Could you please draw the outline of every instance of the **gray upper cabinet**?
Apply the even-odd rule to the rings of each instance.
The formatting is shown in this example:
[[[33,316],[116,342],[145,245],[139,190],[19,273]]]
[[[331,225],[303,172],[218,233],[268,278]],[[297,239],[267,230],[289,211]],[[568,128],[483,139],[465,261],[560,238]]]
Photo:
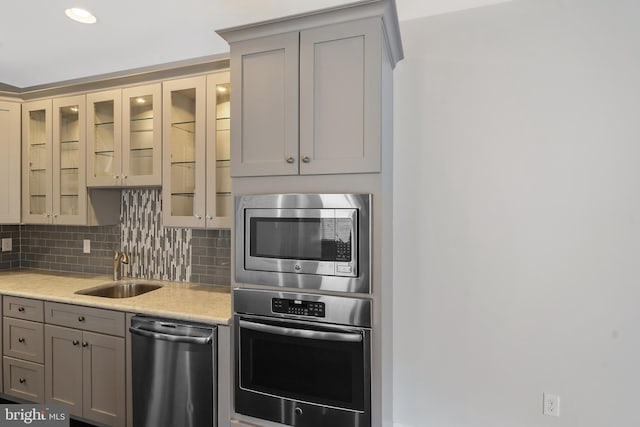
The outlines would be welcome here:
[[[131,87],[87,94],[88,111],[87,118],[87,130],[88,161],[87,187],[140,187],[161,185],[161,145],[162,141],[161,86],[158,82],[148,85]]]
[[[232,204],[230,182],[230,107],[229,96],[230,92],[229,73],[225,71],[211,74],[163,82],[163,225],[170,226],[208,228],[231,228]]]
[[[47,99],[22,104],[22,222],[29,224],[96,225],[115,224],[119,222],[119,193],[111,191],[88,192],[86,182],[86,142],[85,95],[79,95],[70,97]]]
[[[343,23],[302,31],[300,37],[300,174],[359,173],[380,172],[380,119],[381,77],[381,31],[379,19],[370,19],[354,23]]]
[[[21,155],[20,145],[21,141],[20,116],[20,103],[0,101],[0,149],[4,154],[0,159],[0,224],[16,224],[20,223],[20,216],[21,212],[20,207],[21,191],[20,187],[21,171],[20,165]]]
[[[88,225],[87,200],[87,193],[85,181],[85,129],[84,125],[85,101],[84,95],[40,101],[23,104],[23,218],[24,223]]]
[[[233,89],[231,97],[231,139],[231,176],[298,175],[298,108],[299,32],[294,32],[251,40],[231,44],[231,85]]]
[[[382,139],[386,137],[385,106],[391,103],[392,83],[386,73],[402,55],[397,28],[386,29],[384,16],[391,3],[380,0],[346,12],[337,10],[326,14],[301,16],[218,31],[231,45],[231,93],[232,139],[231,174],[235,177],[275,175],[305,175],[380,172]]]
[[[23,143],[22,150],[23,174],[22,185],[23,189],[22,220],[26,223],[46,224],[51,223],[52,213],[53,182],[52,161],[53,152],[52,145],[52,100],[43,100],[22,104],[22,135]]]

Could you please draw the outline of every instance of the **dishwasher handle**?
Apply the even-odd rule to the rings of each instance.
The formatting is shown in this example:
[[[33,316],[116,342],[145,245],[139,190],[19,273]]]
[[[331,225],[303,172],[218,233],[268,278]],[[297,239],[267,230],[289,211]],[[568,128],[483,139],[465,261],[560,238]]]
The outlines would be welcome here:
[[[161,340],[172,342],[192,344],[203,345],[210,344],[212,341],[213,335],[205,336],[204,337],[198,336],[185,336],[168,334],[140,329],[141,328],[130,327],[129,331],[133,334],[145,337]]]

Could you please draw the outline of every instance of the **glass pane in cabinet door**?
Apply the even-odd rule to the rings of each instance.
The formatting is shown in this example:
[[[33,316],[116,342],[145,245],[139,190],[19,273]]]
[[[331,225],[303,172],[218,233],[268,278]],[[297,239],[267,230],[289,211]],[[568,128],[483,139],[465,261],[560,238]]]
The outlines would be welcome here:
[[[46,112],[43,110],[29,111],[29,189],[30,193],[29,210],[30,214],[41,215],[46,213],[46,207],[47,183],[46,176],[47,168],[46,164],[47,160],[46,125]]]
[[[113,170],[113,162],[115,146],[114,133],[114,100],[108,100],[94,103],[94,129],[93,129],[95,141],[94,152],[94,175],[97,177],[107,176],[109,177],[114,175]]]
[[[78,105],[60,107],[60,133],[59,137],[60,143],[60,214],[65,215],[77,215],[79,211],[79,166],[80,162],[79,153],[79,120]]]
[[[171,92],[171,132],[170,137],[171,159],[171,216],[190,216],[194,215],[195,171],[195,128],[196,92],[194,88]]]
[[[216,216],[221,217],[226,217],[231,216],[230,153],[230,83],[216,85],[216,190]]]
[[[217,119],[216,124],[216,160],[230,160],[230,119]]]
[[[153,96],[150,95],[135,97],[130,98],[130,157],[130,174],[134,176],[153,174],[153,112]]]

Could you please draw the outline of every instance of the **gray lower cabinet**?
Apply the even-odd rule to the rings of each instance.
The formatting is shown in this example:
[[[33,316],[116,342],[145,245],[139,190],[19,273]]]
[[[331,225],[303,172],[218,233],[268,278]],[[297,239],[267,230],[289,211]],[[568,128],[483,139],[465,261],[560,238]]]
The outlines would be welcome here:
[[[46,324],[44,333],[45,337],[45,397],[47,403],[57,403],[69,405],[71,414],[92,421],[112,426],[124,426],[126,413],[125,362],[125,340],[123,336],[116,336],[58,325]],[[84,317],[85,321],[92,324],[88,313],[102,320],[112,318],[111,314],[122,318],[122,328],[115,329],[124,331],[124,314],[110,311],[76,306],[52,303],[46,303],[46,316],[64,307],[66,313],[73,313],[77,307],[78,311],[75,316],[65,316],[60,323],[68,323],[68,318],[78,319]],[[105,328],[110,331],[114,331],[112,322],[106,322]]]
[[[2,331],[3,362],[2,364],[3,390],[5,394],[36,403],[44,403],[44,375],[43,322],[43,302],[38,300],[6,296],[3,299],[3,324]]]
[[[6,317],[3,323],[3,342],[4,356],[9,356],[15,358],[42,364],[44,362],[43,341],[43,323],[28,321]]]
[[[69,405],[70,414],[83,417],[83,389],[82,385],[83,371],[83,350],[81,346],[82,338],[82,331],[68,328],[46,325],[45,329],[46,367],[46,393],[48,402]]]
[[[3,359],[3,368],[4,390],[5,394],[36,403],[44,403],[44,369],[42,364],[30,362],[5,356]]]

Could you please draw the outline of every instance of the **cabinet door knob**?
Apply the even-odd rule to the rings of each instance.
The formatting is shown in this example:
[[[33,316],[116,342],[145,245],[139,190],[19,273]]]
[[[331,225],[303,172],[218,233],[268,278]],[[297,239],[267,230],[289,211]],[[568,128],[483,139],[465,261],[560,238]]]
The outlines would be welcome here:
[[[211,220],[214,218],[210,215],[206,215],[206,220]]]
[[[26,383],[26,379],[23,377],[22,376],[19,380],[20,383],[22,384]]]
[[[90,344],[89,343],[85,341],[82,343],[82,347],[86,347]]]
[[[200,215],[196,214],[195,216],[198,220],[202,219],[202,215]]]
[[[286,158],[286,162],[291,164],[294,163],[295,159],[291,156],[290,156]]]
[[[79,340],[73,340],[72,343],[75,347],[76,346],[79,344]]]
[[[127,179],[129,177],[127,175],[123,175],[123,179]]]
[[[302,159],[303,162],[306,163],[310,163],[311,159],[307,156],[303,156]]]
[[[19,343],[23,343],[25,342],[25,338],[21,337],[19,339],[18,337],[18,341]]]
[[[116,180],[120,178],[120,176],[118,175],[114,175],[114,179]]]
[[[18,310],[20,312],[24,312],[25,310],[25,308],[23,307],[19,307]]]
[[[82,322],[85,321],[85,317],[83,316],[79,316],[78,319],[78,321]]]

